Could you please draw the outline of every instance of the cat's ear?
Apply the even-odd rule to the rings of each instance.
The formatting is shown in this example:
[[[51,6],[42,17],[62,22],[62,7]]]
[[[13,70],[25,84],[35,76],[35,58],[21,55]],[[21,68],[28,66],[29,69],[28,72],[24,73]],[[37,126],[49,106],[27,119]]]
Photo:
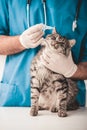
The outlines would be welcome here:
[[[56,34],[57,32],[55,26],[52,32],[52,34]]]
[[[75,39],[71,39],[73,40],[69,40],[70,46],[73,47],[75,45],[76,41]]]

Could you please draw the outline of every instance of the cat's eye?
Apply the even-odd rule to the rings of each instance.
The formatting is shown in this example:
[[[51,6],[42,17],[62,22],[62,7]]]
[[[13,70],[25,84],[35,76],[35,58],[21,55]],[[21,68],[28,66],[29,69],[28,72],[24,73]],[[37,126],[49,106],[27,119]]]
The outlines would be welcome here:
[[[63,40],[64,39],[60,36],[59,35],[59,40]]]
[[[54,36],[51,37],[52,40],[56,40],[56,37]]]
[[[63,46],[66,44],[63,42],[61,42],[60,45]]]

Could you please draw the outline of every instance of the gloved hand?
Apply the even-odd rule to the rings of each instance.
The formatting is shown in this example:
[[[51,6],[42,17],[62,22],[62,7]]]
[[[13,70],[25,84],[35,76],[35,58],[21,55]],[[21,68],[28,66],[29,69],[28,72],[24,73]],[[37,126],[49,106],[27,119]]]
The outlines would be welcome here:
[[[22,46],[28,49],[29,48],[34,48],[38,46],[40,43],[41,45],[41,43],[43,39],[42,37],[44,33],[42,30],[43,26],[43,24],[37,24],[33,26],[24,31],[20,36],[19,39]]]
[[[66,57],[66,56],[62,54],[58,54],[54,53],[47,49],[46,51],[45,49],[45,51],[41,57],[41,60],[42,64],[43,64],[49,69],[57,73],[59,73],[63,75],[68,78],[69,78],[76,72],[77,68],[77,66],[73,61],[71,53],[71,51],[68,57]]]

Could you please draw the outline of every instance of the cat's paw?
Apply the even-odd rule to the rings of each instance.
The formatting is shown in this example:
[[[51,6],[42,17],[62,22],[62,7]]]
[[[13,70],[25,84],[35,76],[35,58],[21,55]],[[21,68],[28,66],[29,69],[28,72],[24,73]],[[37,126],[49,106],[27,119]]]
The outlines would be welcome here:
[[[58,116],[61,117],[67,117],[67,115],[66,111],[60,110],[58,110]]]
[[[57,107],[53,107],[49,110],[54,113],[58,112],[58,111]]]
[[[36,107],[31,107],[30,111],[30,115],[33,116],[37,116],[38,115],[38,111]]]

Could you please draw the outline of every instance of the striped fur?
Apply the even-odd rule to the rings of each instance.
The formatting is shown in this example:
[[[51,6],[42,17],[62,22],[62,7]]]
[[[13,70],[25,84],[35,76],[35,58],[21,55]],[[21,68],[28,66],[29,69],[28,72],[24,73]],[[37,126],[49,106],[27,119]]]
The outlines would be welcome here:
[[[53,72],[44,66],[41,62],[40,55],[42,54],[43,56],[43,51],[48,47],[57,53],[61,52],[62,53],[67,56],[69,55],[70,50],[71,46],[69,45],[69,41],[65,38],[60,36],[60,35],[56,33],[57,34],[52,34],[47,36],[46,39],[47,43],[44,43],[45,46],[41,49],[33,60],[32,62],[31,69],[31,106],[30,115],[35,116],[38,114],[38,110],[49,110],[52,112],[57,112],[60,117],[66,117],[67,115],[67,110],[73,110],[78,108],[78,105],[76,101],[76,96],[78,91],[76,81],[74,81],[70,79],[66,79],[63,75]]]

